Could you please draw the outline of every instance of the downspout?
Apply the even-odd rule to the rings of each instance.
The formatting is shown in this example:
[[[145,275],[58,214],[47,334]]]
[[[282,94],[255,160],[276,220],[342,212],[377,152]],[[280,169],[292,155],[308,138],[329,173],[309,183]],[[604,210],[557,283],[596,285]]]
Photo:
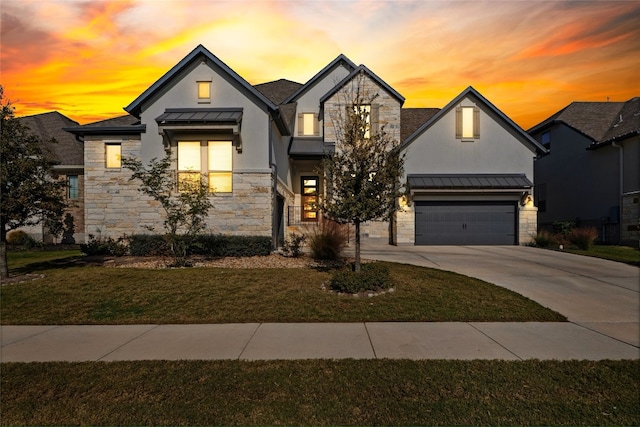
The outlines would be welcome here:
[[[272,248],[277,250],[277,240],[279,223],[277,224],[278,215],[277,190],[277,181],[278,177],[277,170],[277,165],[274,161],[273,154],[273,137],[272,132],[273,118],[271,114],[269,114],[268,126],[269,166],[272,170],[273,177],[272,202]]]
[[[624,151],[623,146],[618,143],[614,141],[611,145],[619,149],[619,198],[618,221],[618,244],[620,244],[622,236],[622,220],[623,198],[624,170]]]

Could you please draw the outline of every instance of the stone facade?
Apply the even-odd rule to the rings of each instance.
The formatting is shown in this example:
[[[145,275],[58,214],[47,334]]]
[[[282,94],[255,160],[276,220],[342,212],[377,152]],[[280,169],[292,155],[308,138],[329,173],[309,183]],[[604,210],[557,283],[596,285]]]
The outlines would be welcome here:
[[[621,243],[627,245],[637,248],[640,248],[640,191],[633,194],[624,195],[622,199],[621,226]]]
[[[345,109],[348,104],[353,104],[356,97],[355,91],[359,89],[364,104],[368,103],[369,98],[374,100],[370,103],[378,106],[378,121],[380,130],[384,126],[385,131],[392,139],[399,140],[400,136],[400,114],[401,106],[397,99],[381,88],[365,74],[357,77],[324,102],[324,137],[326,142],[337,142],[337,138],[336,132],[339,128],[339,123],[344,119]]]
[[[85,143],[85,169],[87,173],[85,184],[85,219],[87,233],[97,236],[116,238],[128,234],[163,233],[164,213],[159,203],[138,191],[138,186],[135,181],[128,181],[132,173],[126,169],[105,169],[105,140],[86,138]],[[233,192],[229,194],[218,194],[210,196],[213,206],[206,223],[208,233],[231,235],[254,235],[271,236],[272,179],[270,173],[233,173]],[[126,138],[121,141],[122,155],[134,157],[140,152],[140,139]]]
[[[519,217],[518,229],[519,233],[518,242],[521,245],[526,245],[532,242],[537,233],[537,213],[538,209],[531,203],[524,206],[519,206],[518,219]]]

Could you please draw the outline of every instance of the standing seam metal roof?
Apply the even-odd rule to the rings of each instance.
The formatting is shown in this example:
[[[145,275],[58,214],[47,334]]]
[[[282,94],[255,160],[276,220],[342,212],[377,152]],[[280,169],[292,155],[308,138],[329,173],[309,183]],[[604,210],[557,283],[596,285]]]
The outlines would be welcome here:
[[[409,187],[413,189],[526,189],[532,187],[533,183],[523,174],[417,174],[408,176]]]

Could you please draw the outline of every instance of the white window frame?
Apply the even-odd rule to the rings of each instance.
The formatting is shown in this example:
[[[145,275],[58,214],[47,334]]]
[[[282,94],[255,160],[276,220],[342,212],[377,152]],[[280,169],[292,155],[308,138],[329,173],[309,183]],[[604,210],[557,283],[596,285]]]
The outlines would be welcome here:
[[[122,141],[104,141],[105,151],[105,169],[112,170],[120,170],[122,167]],[[110,154],[114,154],[118,157],[114,160],[117,160],[117,166],[111,163],[110,162]],[[110,147],[118,147],[118,154],[110,153]]]
[[[211,103],[211,80],[198,80],[196,83],[196,87],[198,103]],[[203,92],[202,88],[206,88],[206,92]]]

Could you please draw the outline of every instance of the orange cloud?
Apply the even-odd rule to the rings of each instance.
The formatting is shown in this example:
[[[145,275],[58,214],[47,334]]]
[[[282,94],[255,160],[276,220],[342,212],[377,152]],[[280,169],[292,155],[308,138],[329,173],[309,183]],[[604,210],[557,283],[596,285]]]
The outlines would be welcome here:
[[[341,52],[358,64],[364,63],[407,98],[406,107],[441,107],[471,84],[523,127],[530,127],[574,100],[624,100],[640,93],[636,70],[640,47],[640,5],[636,2],[569,2],[565,1],[521,2],[324,1],[294,2],[244,0],[207,2],[191,0],[100,0],[85,2],[23,0],[3,3],[0,45],[0,80],[8,97],[14,100],[20,116],[55,109],[82,123],[124,113],[122,109],[198,44],[204,45],[252,84],[283,78],[304,83]]]

